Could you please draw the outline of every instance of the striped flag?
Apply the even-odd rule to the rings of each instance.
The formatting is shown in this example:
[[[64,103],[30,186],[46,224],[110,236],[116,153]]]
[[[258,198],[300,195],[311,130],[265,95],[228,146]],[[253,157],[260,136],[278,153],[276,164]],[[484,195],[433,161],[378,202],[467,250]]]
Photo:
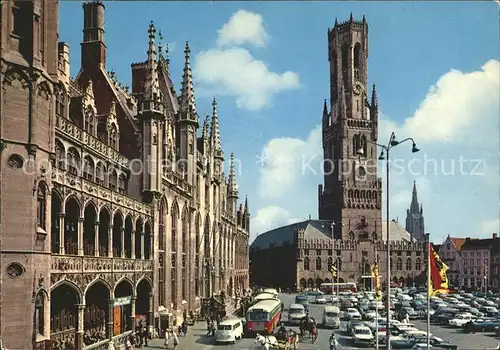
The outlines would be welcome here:
[[[376,299],[379,300],[382,298],[382,293],[380,279],[378,263],[376,261],[372,266],[372,278],[374,279],[375,283],[375,285]]]
[[[332,275],[333,278],[336,278],[338,275],[337,263],[336,262],[332,263],[329,267],[329,271]]]
[[[441,259],[438,254],[433,248],[431,243],[429,243],[429,260],[428,287],[428,291],[431,296],[437,293],[442,292],[449,292],[449,286],[447,274],[447,271],[449,268]]]

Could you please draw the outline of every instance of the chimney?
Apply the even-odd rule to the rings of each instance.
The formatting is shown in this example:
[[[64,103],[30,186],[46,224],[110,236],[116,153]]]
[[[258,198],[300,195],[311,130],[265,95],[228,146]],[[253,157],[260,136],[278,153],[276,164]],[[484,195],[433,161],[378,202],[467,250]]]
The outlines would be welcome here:
[[[83,70],[97,70],[101,67],[106,68],[106,47],[104,43],[104,15],[105,5],[100,1],[93,1],[83,3],[84,16],[83,37],[81,56],[82,54],[82,66]]]
[[[493,233],[492,236],[493,239],[497,239],[498,235],[497,237],[497,233]]]

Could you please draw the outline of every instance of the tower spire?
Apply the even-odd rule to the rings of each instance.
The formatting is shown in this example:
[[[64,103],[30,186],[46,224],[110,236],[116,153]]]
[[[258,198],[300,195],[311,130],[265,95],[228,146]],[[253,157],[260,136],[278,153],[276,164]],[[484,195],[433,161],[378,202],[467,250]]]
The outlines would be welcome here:
[[[324,100],[323,113],[323,117],[324,117],[328,115],[328,110],[327,101],[325,98]]]
[[[220,137],[220,129],[218,120],[217,105],[216,99],[215,97],[213,98],[212,107],[213,107],[211,127],[210,138],[212,151],[213,151],[215,155],[223,156],[222,155],[222,149]]]
[[[245,195],[244,213],[247,214],[249,213],[248,202],[248,197],[249,196]]]
[[[230,158],[229,177],[228,186],[229,184],[228,192],[228,196],[231,198],[237,198],[238,196],[238,190],[236,182],[235,173],[234,157],[234,153],[231,153]]]
[[[417,193],[416,182],[414,181],[412,193],[412,198],[410,208],[410,212],[413,213],[419,213],[420,211],[420,206],[418,202],[418,197]]]
[[[156,102],[160,102],[160,94],[158,78],[156,53],[155,38],[156,30],[152,20],[148,30],[149,38],[149,42],[147,54],[148,55],[147,66],[147,77],[145,87],[145,100],[151,100]]]
[[[182,89],[181,93],[180,110],[183,112],[196,112],[194,90],[193,85],[192,72],[190,64],[190,49],[188,41],[186,41],[185,50],[184,49],[185,57],[185,63],[183,72]]]

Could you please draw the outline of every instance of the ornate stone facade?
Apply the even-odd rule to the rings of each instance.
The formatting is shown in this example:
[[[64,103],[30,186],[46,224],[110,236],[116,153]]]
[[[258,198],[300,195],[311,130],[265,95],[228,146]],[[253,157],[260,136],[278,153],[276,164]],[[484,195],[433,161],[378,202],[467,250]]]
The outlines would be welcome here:
[[[198,136],[199,117],[196,111],[190,64],[190,49],[186,43],[184,74],[181,95],[177,95],[170,78],[169,61],[157,40],[154,25],[149,26],[149,44],[146,62],[132,64],[132,92],[118,82],[113,72],[106,70],[106,46],[104,42],[104,4],[97,2],[85,3],[81,69],[74,80],[70,79],[69,46],[58,42],[58,1],[36,0],[3,2],[1,10],[1,47],[0,129],[1,173],[0,184],[1,230],[0,339],[5,347],[19,349],[71,346],[75,348],[107,348],[110,343],[120,346],[140,321],[152,327],[158,326],[158,315],[167,313],[179,318],[183,313],[200,307],[202,298],[225,291],[227,296],[248,286],[248,237],[250,217],[247,201],[239,206],[233,155],[225,157],[221,143],[216,101]],[[229,176],[224,173],[224,159],[229,161]]]

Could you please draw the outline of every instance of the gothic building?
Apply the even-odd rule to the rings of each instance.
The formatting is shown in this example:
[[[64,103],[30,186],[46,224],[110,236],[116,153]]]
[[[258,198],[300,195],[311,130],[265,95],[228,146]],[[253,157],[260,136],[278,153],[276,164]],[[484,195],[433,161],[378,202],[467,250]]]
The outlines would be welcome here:
[[[425,240],[424,218],[423,215],[423,205],[420,203],[419,205],[416,186],[415,182],[414,182],[410,207],[407,211],[406,222],[406,229],[411,235],[413,239],[420,240]]]
[[[387,244],[391,245],[391,282],[401,285],[412,285],[424,267],[423,261],[425,244],[413,241],[409,233],[396,221],[386,222],[382,221],[382,182],[377,173],[377,163],[378,155],[375,143],[378,136],[378,103],[375,84],[370,97],[367,89],[368,25],[364,16],[362,20],[355,20],[352,15],[348,21],[341,23],[336,22],[333,28],[328,30],[328,54],[330,77],[330,99],[323,102],[322,130],[324,161],[324,185],[319,185],[318,194],[319,220],[310,220],[287,226],[261,234],[252,244],[250,250],[250,272],[253,283],[262,284],[282,280],[283,286],[301,288],[316,286],[329,279],[328,266],[332,261],[339,261],[339,280],[357,283],[366,289],[371,287],[370,266],[378,259],[382,280],[386,277]],[[264,270],[263,261],[277,255],[276,259],[289,260],[288,264],[283,262],[281,266],[295,266],[294,271],[288,273]],[[386,228],[389,224],[390,240],[386,241]]]
[[[186,42],[181,92],[177,94],[172,82],[168,55],[158,42],[155,25],[149,24],[146,61],[132,64],[132,90],[119,83],[114,73],[108,69],[104,31],[104,4],[98,1],[83,4],[84,27],[81,48],[82,64],[75,79],[70,79],[69,45],[58,41],[59,4],[56,0],[4,1],[1,6],[0,147],[0,259],[1,263],[0,304],[0,344],[10,349],[83,348],[99,342],[99,348],[122,345],[140,320],[152,328],[162,315],[180,318],[182,313],[200,308],[203,299],[224,292],[228,295],[248,286],[248,238],[250,217],[248,202],[238,203],[239,193],[235,178],[234,157],[225,155],[221,144],[217,104],[214,98],[212,113],[201,122],[196,107],[190,63],[190,49]],[[224,161],[229,161],[228,177],[224,171]]]

